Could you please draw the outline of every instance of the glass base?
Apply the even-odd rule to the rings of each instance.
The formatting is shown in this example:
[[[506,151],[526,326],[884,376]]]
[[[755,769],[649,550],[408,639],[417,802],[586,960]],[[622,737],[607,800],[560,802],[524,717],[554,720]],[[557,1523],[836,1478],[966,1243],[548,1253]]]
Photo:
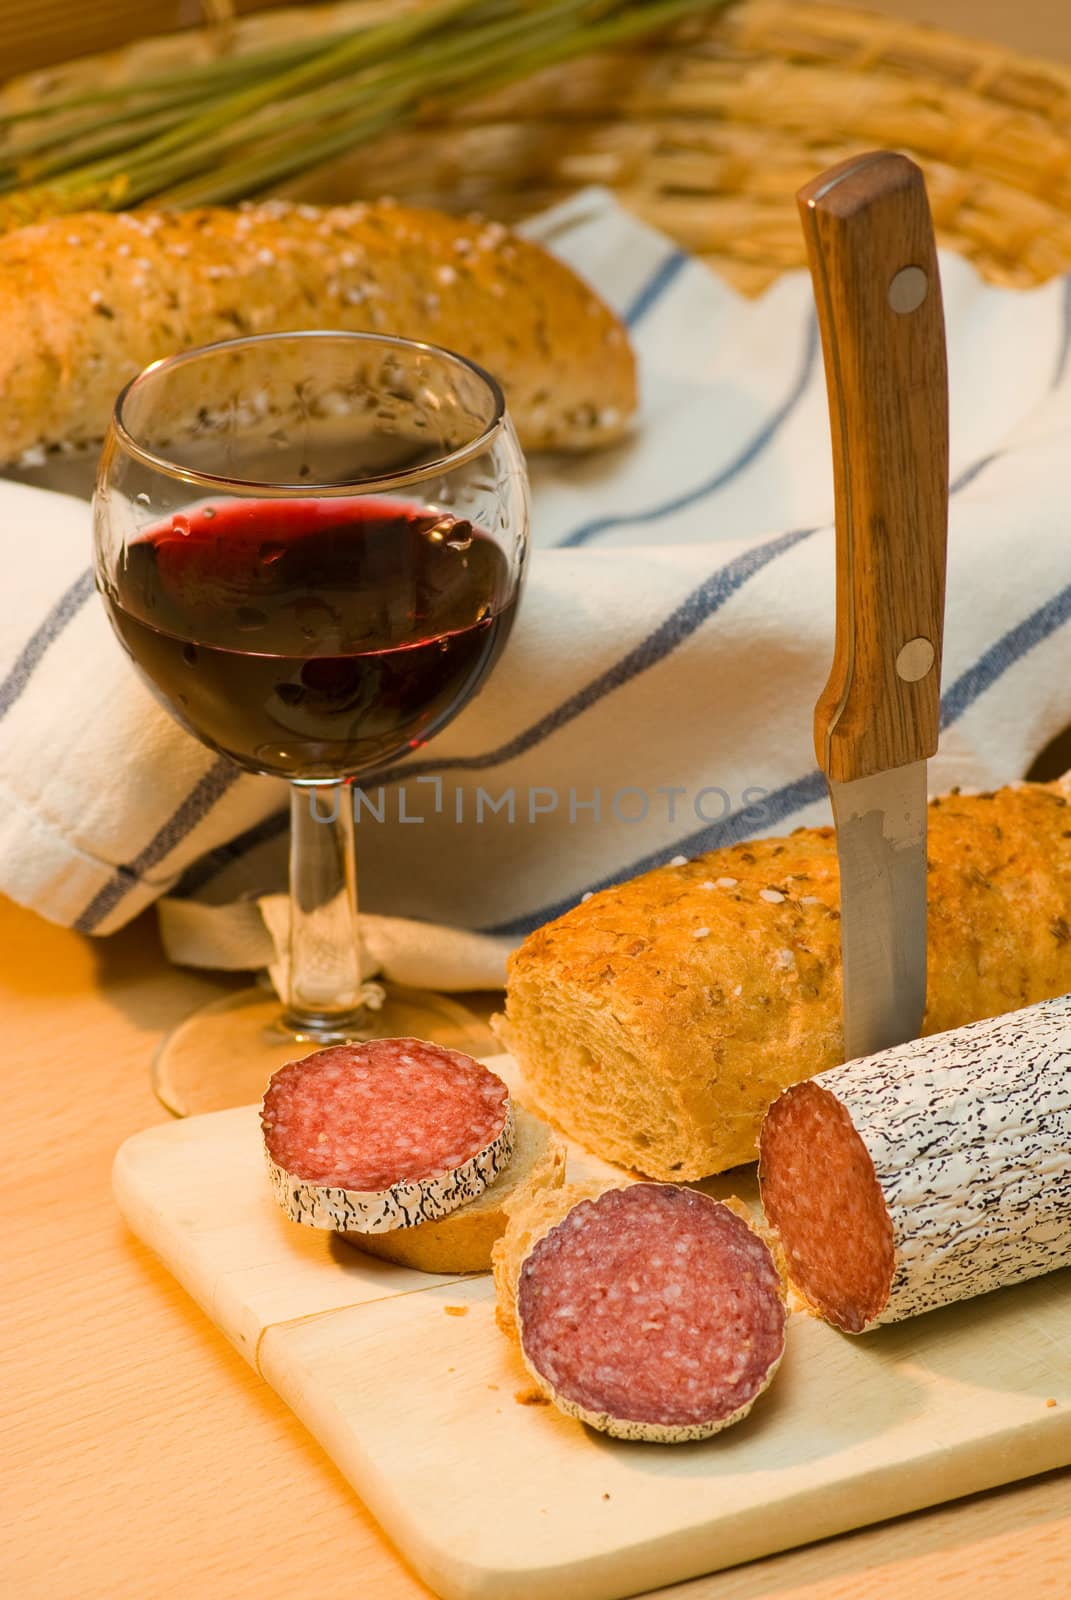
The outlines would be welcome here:
[[[157,1098],[176,1116],[192,1115],[260,1102],[271,1074],[280,1066],[333,1042],[362,1042],[372,1038],[416,1037],[482,1057],[500,1053],[502,1048],[486,1024],[459,1002],[433,992],[384,985],[382,1005],[369,1011],[354,1030],[324,1036],[295,1033],[285,1025],[282,1004],[276,996],[258,987],[243,989],[201,1008],[164,1039],[153,1060],[152,1081]]]

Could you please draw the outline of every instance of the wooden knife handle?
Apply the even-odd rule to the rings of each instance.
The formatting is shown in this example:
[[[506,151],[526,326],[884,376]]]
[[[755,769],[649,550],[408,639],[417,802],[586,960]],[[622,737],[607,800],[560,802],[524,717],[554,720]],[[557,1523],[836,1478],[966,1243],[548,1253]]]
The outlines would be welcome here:
[[[937,750],[948,506],[948,403],[944,321],[932,224],[922,173],[903,155],[878,151],[834,166],[800,190],[798,199],[816,298],[826,373],[834,463],[837,561],[835,647],[831,675],[814,711],[818,762],[829,778],[846,781],[928,757]]]

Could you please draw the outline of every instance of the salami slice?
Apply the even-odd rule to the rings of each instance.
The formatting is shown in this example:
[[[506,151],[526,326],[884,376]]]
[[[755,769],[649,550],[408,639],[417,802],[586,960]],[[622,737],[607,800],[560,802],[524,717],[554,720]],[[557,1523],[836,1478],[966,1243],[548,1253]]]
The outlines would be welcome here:
[[[767,1112],[760,1138],[760,1187],[767,1218],[780,1237],[791,1277],[819,1314],[846,1331],[858,1333],[1071,1264],[1071,996],[917,1041],[835,1068],[785,1091]]]
[[[378,1234],[444,1217],[483,1192],[512,1160],[515,1125],[507,1087],[497,1076],[465,1054],[406,1037],[329,1048],[282,1067],[270,1080],[261,1115],[270,1176],[278,1202],[294,1221],[317,1228]]]
[[[734,1210],[697,1192],[672,1185],[637,1183],[580,1202],[532,1247],[520,1269],[517,1291],[517,1319],[522,1355],[538,1385],[564,1412],[616,1437],[678,1443],[707,1437],[743,1417],[771,1380],[783,1353],[786,1315],[780,1279],[766,1244]]]

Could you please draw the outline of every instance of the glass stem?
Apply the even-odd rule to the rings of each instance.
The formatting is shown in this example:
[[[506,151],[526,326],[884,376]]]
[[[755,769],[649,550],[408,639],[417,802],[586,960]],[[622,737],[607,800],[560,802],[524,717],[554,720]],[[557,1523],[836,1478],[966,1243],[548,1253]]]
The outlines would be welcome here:
[[[350,786],[341,782],[311,785],[291,784],[291,799],[289,981],[284,1021],[293,1030],[327,1041],[346,1037],[349,1030],[367,1020],[361,985],[353,811]]]

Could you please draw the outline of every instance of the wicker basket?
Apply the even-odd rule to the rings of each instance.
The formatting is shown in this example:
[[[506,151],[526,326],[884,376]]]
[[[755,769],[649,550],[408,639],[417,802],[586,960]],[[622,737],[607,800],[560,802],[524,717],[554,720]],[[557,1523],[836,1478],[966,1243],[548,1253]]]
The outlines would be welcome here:
[[[1028,286],[1071,268],[1071,70],[931,29],[801,0],[740,0],[708,21],[685,24],[657,42],[552,69],[524,85],[471,104],[463,114],[387,136],[285,191],[321,200],[392,193],[401,199],[515,219],[593,181],[612,187],[631,209],[702,256],[745,292],[754,293],[804,258],[793,193],[814,172],[853,152],[879,146],[900,148],[919,160],[926,172],[939,240],[968,257],[994,282]],[[346,4],[269,12],[212,29],[151,41],[49,74],[49,81],[123,76],[156,66],[347,24],[397,11],[397,0],[347,0]],[[10,85],[6,97],[22,101],[36,93],[41,77]]]

